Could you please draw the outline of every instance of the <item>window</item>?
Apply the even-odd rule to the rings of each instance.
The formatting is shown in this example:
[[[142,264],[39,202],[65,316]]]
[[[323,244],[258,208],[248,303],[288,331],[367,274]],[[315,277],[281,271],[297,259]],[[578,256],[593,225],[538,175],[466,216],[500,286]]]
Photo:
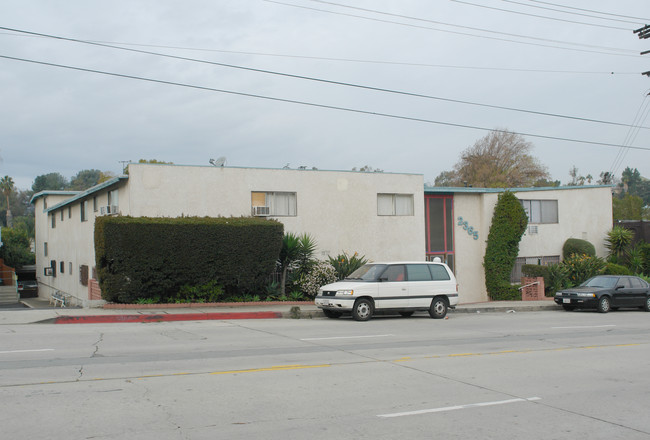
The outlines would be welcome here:
[[[437,265],[429,265],[429,268],[431,272],[434,281],[443,280],[450,280],[450,278],[449,274],[445,268],[443,267],[445,266]]]
[[[98,211],[98,207],[97,198],[96,196],[94,197],[93,198],[93,211],[96,212]]]
[[[55,228],[56,226],[56,219],[54,211],[51,215],[51,228]]]
[[[408,281],[431,281],[431,274],[428,267],[429,265],[422,264],[416,265],[411,265],[410,263],[407,267]]]
[[[377,194],[377,212],[379,216],[410,216],[414,215],[414,209],[413,194]]]
[[[60,266],[59,270],[60,268],[60,273],[62,274],[64,273],[65,265],[65,264],[62,260],[59,265]]]
[[[47,197],[44,197],[43,199],[44,209],[47,209]]]
[[[70,219],[72,216],[72,210],[70,205],[68,208],[68,218]]]
[[[529,219],[529,223],[533,224],[537,223],[541,224],[546,223],[558,223],[558,204],[557,200],[520,200],[521,203]]]
[[[72,275],[72,262],[69,262],[68,271],[69,274]]]
[[[83,286],[87,286],[88,285],[89,273],[89,267],[86,265],[81,265],[79,268],[79,278],[80,282]]]
[[[52,270],[52,276],[55,277],[56,277],[56,271],[57,267],[56,260],[51,260],[50,262],[50,266]]]
[[[48,243],[46,242],[44,242],[44,256],[47,257],[48,255]]]
[[[84,222],[88,220],[87,217],[87,212],[88,202],[89,201],[85,200],[80,203],[80,216],[81,222]]]
[[[251,192],[251,207],[252,205],[254,215],[287,216],[297,216],[297,196],[295,192]]]
[[[388,267],[382,274],[380,279],[384,279],[392,282],[405,281],[405,265],[394,265]]]
[[[108,203],[109,207],[111,205],[117,206],[119,205],[118,200],[118,190],[113,190],[108,192]]]
[[[60,220],[63,221],[64,221],[64,213],[62,208],[60,211]]]
[[[455,270],[454,265],[454,230],[453,195],[425,195],[425,202],[424,207],[425,211],[426,241],[426,261],[434,261],[436,257],[448,265],[452,272]]]

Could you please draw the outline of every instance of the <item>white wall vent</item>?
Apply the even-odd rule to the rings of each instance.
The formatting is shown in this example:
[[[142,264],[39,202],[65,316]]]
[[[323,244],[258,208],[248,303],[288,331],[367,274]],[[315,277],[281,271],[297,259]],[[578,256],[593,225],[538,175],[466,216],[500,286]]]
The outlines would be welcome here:
[[[528,227],[528,232],[530,235],[537,234],[538,234],[538,226],[536,225],[532,225]]]

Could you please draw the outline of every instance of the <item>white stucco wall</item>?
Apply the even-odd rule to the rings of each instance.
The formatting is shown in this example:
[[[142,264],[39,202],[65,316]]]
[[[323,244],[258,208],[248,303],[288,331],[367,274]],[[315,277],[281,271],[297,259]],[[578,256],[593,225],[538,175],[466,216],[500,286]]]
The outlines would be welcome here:
[[[251,192],[295,192],[297,196],[297,215],[293,217],[272,217],[285,224],[285,231],[311,234],[318,243],[317,257],[324,259],[329,255],[334,256],[344,251],[351,253],[357,252],[373,260],[425,260],[423,196],[423,179],[422,175],[333,171],[266,169],[135,164],[129,167],[128,194],[120,195],[120,208],[134,216],[247,216],[251,215]],[[377,216],[377,197],[378,193],[414,194],[414,216]]]
[[[586,240],[594,244],[598,256],[605,257],[607,252],[604,243],[605,234],[612,228],[612,210],[611,189],[607,187],[577,187],[552,190],[524,191],[515,192],[516,197],[521,200],[558,200],[558,223],[548,224],[535,224],[538,230],[537,234],[524,233],[519,248],[519,257],[561,256],[564,242],[569,238],[578,238]],[[477,192],[454,192],[454,225],[456,274],[459,284],[460,303],[488,301],[483,264],[486,244],[493,213],[499,193],[475,191]],[[459,216],[475,229],[479,231],[479,238],[475,241],[456,221]]]

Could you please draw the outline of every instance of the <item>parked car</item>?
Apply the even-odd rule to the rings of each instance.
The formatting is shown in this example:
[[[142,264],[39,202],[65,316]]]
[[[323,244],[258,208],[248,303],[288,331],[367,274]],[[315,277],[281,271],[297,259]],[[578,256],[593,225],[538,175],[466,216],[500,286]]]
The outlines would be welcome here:
[[[37,281],[33,280],[19,280],[17,283],[18,292],[21,298],[34,297],[38,296],[38,285]]]
[[[576,309],[593,308],[602,313],[621,308],[640,308],[650,312],[650,285],[641,278],[633,276],[599,275],[589,279],[577,287],[558,291],[554,297],[554,301],[568,311]]]
[[[365,264],[344,280],[321,287],[314,304],[321,309],[328,318],[337,318],[346,313],[351,313],[353,318],[358,321],[368,321],[376,311],[389,312],[397,312],[404,316],[410,316],[416,311],[428,311],[432,318],[439,319],[446,316],[449,307],[454,308],[458,303],[458,285],[453,273],[445,264],[438,262],[389,262]]]

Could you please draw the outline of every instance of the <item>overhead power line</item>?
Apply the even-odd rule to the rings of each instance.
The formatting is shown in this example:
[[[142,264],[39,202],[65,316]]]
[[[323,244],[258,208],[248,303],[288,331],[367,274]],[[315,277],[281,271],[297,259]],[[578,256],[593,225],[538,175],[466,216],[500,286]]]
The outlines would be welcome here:
[[[386,12],[373,9],[357,7],[324,0],[308,0],[312,2],[367,12],[388,16],[435,24],[476,31],[512,37],[522,38],[540,41],[578,46],[584,47],[595,48],[613,51],[627,52],[632,53],[633,51],[626,49],[616,48],[594,45],[556,40],[511,33],[502,32],[489,29],[453,24],[424,18]]]
[[[650,22],[650,18],[646,18],[631,16],[623,15],[606,12],[598,11],[590,9],[579,8],[575,7],[567,6],[555,3],[548,2],[539,0],[529,0],[529,1],[537,3],[550,5],[564,8],[568,9],[584,11],[598,14],[607,15],[618,17],[635,19],[644,22]]]
[[[572,120],[618,126],[629,127],[629,125],[615,122],[552,113],[475,102],[423,94],[369,86],[306,76],[255,68],[178,56],[161,53],[128,48],[64,37],[4,27],[0,27],[0,29],[55,39],[65,41],[138,53],[205,64],[279,76],[322,83],[405,96],[436,100],[461,104],[511,111]],[[649,129],[650,127],[641,127]]]
[[[175,86],[199,90],[260,99],[272,101],[347,112],[359,114],[363,114],[401,120],[470,129],[483,131],[506,132],[506,130],[495,129],[471,125],[433,120],[358,109],[283,98],[262,95],[208,87],[176,82],[137,76],[97,70],[21,58],[1,55],[0,58],[28,63],[109,76]],[[619,148],[623,147],[631,149],[650,151],[650,147],[629,146],[595,141],[591,141],[554,136],[531,133],[507,131],[518,135],[550,140]]]
[[[548,10],[561,13],[582,16],[593,18],[601,20],[606,20],[619,22],[631,24],[639,24],[641,21],[633,21],[602,17],[597,16],[592,14],[588,14],[575,12],[565,11],[559,9],[540,6],[530,4],[512,0],[501,0],[501,1],[514,4],[521,5],[527,7]]]
[[[527,13],[503,8],[492,7],[478,4],[470,2],[459,0],[451,0],[451,1],[472,6],[477,7],[509,13],[540,18],[544,19],[588,26],[606,28],[620,30],[629,30],[626,28],[590,23],[578,21],[563,19],[559,18]]]
[[[616,56],[636,57],[639,55],[634,55],[635,52],[624,49],[614,49],[620,51],[625,51],[630,53],[621,53],[607,52],[569,47],[554,46],[554,45],[515,40],[484,35],[478,35],[465,32],[454,31],[446,29],[433,28],[433,27],[407,23],[399,22],[383,19],[369,17],[358,15],[321,9],[305,6],[293,4],[275,0],[260,0],[266,2],[291,7],[331,14],[357,18],[370,21],[393,24],[403,26],[420,29],[430,30],[458,35],[468,36],[476,38],[480,38],[517,44],[531,45],[533,46],[590,53],[595,53]],[[616,28],[618,29],[629,30],[625,28]],[[561,43],[564,44],[574,44],[572,43]]]
[[[507,72],[538,73],[571,74],[582,75],[637,75],[637,72],[593,71],[546,69],[513,68],[482,66],[438,64],[365,59],[325,57],[290,54],[273,53],[250,51],[241,51],[217,49],[190,47],[186,46],[149,44],[115,41],[95,40],[85,39],[79,41],[86,41],[90,43],[98,43],[111,45],[168,49],[189,51],[206,52],[285,58],[343,62],[368,64],[391,65],[419,67],[441,68],[471,70],[502,71]],[[46,36],[17,34],[13,32],[2,32],[0,34],[20,37],[51,38]]]

